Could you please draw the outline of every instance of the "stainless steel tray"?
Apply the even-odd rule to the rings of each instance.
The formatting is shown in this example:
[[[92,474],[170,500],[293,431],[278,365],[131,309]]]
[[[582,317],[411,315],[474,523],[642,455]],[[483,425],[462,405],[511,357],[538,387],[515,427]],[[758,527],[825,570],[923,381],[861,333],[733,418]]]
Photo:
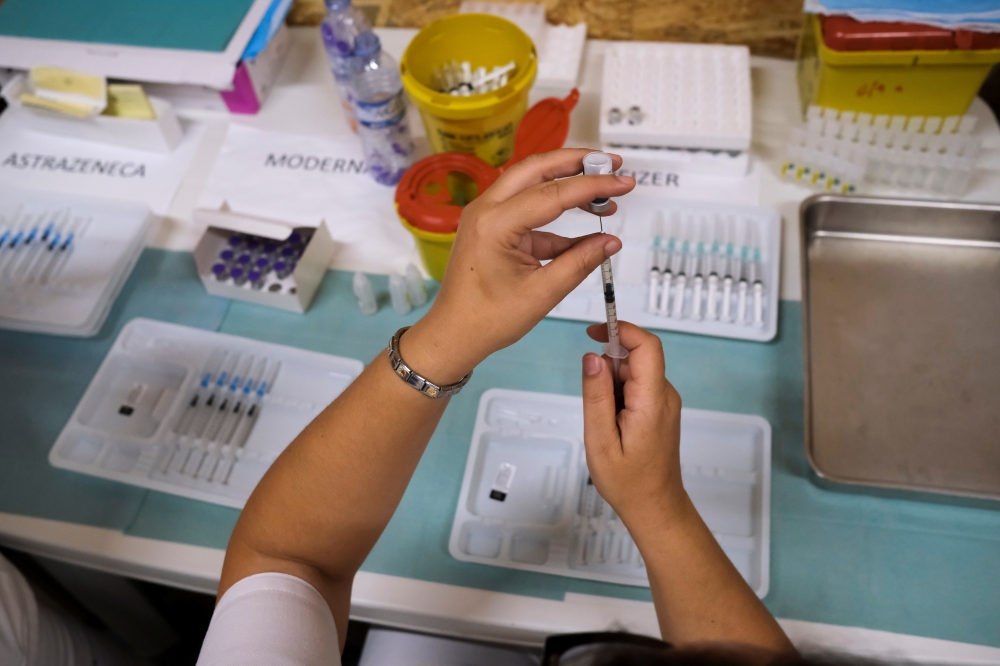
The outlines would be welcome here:
[[[800,207],[805,369],[806,455],[817,474],[832,481],[1000,499],[1000,206],[994,205],[821,195],[808,198]]]

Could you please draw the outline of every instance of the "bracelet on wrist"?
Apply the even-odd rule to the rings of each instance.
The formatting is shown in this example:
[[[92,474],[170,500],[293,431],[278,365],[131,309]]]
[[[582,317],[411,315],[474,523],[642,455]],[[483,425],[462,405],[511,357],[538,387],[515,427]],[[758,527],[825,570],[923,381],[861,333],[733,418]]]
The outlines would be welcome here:
[[[399,343],[401,336],[411,327],[407,326],[399,329],[392,337],[389,344],[388,353],[389,360],[393,370],[405,383],[418,391],[431,398],[446,398],[457,394],[468,382],[472,375],[472,370],[458,382],[445,386],[441,386],[432,382],[415,371],[406,364],[399,351]]]

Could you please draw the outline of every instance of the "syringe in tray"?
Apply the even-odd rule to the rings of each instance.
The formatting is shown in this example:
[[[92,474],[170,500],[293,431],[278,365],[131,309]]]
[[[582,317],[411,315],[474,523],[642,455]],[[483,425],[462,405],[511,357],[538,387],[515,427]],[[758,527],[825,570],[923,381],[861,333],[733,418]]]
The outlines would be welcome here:
[[[651,252],[646,310],[649,314],[676,319],[705,320],[762,328],[764,324],[764,307],[765,289],[759,243],[752,224],[744,225],[741,244],[736,243],[736,222],[730,218],[724,222],[714,217],[684,215],[674,212],[664,235],[663,214],[657,213]]]
[[[236,461],[242,454],[244,446],[263,407],[263,401],[275,382],[281,363],[267,358],[217,348],[211,354],[203,369],[198,384],[191,389],[186,408],[177,414],[167,440],[172,449],[159,470],[162,474],[173,473],[227,485]]]
[[[631,565],[641,570],[644,566],[644,562],[634,542],[614,510],[598,493],[591,477],[587,475],[581,490],[578,508],[578,523],[574,539],[574,561],[580,566],[585,567],[597,564]]]
[[[35,212],[26,212],[20,206],[12,215],[0,217],[0,286],[11,287],[30,284],[47,285],[56,281],[63,272],[75,247],[90,222],[89,218],[71,214],[68,208]]]

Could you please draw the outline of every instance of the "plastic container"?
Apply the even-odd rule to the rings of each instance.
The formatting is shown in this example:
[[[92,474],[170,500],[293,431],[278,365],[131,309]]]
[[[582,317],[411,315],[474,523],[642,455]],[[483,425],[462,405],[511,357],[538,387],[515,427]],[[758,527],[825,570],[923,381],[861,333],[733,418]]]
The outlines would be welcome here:
[[[805,21],[798,56],[798,83],[803,116],[810,105],[860,112],[914,116],[951,116],[965,113],[993,65],[1000,61],[1000,45],[992,36],[960,31],[954,32],[948,37],[926,26],[915,26],[908,34],[904,24],[896,24],[895,29],[886,32],[886,27],[894,24],[859,23],[842,17],[818,17],[810,14]],[[856,50],[865,47],[873,47],[880,50]]]
[[[582,401],[580,397],[491,388],[481,398],[449,543],[449,553],[462,561],[635,586],[649,586],[645,564],[625,526],[590,481],[584,449]],[[680,462],[684,486],[700,514],[731,561],[757,595],[764,598],[769,588],[771,426],[759,416],[686,409],[681,412]]]
[[[369,173],[381,184],[395,185],[412,163],[415,148],[410,134],[407,116],[407,106],[398,68],[394,60],[382,50],[379,38],[371,31],[358,36],[355,42],[354,56],[351,66],[351,83],[354,111]]]
[[[5,188],[0,188],[0,328],[67,336],[90,337],[99,333],[117,297],[142,253],[154,216],[145,205]]]
[[[328,12],[320,25],[321,35],[344,112],[353,131],[357,132],[358,128],[354,113],[350,65],[353,57],[354,43],[358,35],[370,31],[371,27],[361,11],[353,7],[350,0],[327,0],[326,4]]]
[[[774,209],[629,196],[618,199],[618,213],[603,220],[604,231],[617,235],[624,246],[612,259],[615,281],[617,317],[645,328],[764,342],[774,339],[778,330],[779,281],[782,236],[780,215]],[[548,317],[602,323],[607,321],[600,272],[596,270],[549,312]],[[574,238],[600,230],[594,215],[574,208],[540,230]],[[745,245],[748,253],[742,276],[746,281],[745,296],[741,299],[741,275],[735,258],[741,256]],[[662,298],[666,267],[672,268],[666,304]],[[732,241],[734,259],[728,271],[723,260]],[[689,246],[684,259],[663,260],[682,252],[686,241]],[[699,242],[703,244],[702,261],[694,262]],[[655,286],[650,286],[653,266],[659,270]],[[751,273],[750,262],[758,249],[760,256]],[[724,280],[731,271],[733,278],[727,291]],[[679,278],[682,266],[686,273],[683,286]],[[650,308],[650,291],[655,294],[655,306]],[[678,295],[681,300],[680,312],[676,310]],[[759,298],[754,283],[760,281]],[[668,252],[672,238],[675,252]],[[702,278],[698,289],[698,272]]]
[[[531,39],[516,25],[502,18],[483,14],[458,14],[435,21],[421,30],[407,48],[401,61],[402,80],[409,97],[419,109],[433,153],[460,152],[475,155],[495,167],[509,161],[514,152],[514,139],[517,127],[528,106],[528,94],[537,74],[537,54]],[[452,61],[469,62],[472,68],[501,66],[514,61],[515,70],[507,85],[491,92],[463,97],[437,91],[434,87],[434,73],[441,65]]]
[[[507,164],[497,169],[476,156],[463,153],[447,153],[430,156],[419,161],[408,170],[397,187],[395,201],[398,214],[404,227],[413,234],[424,266],[433,279],[442,281],[463,207],[491,185],[505,169],[531,154],[555,150],[564,144],[569,128],[569,115],[580,96],[575,88],[566,99],[547,98],[538,102],[524,117],[518,128],[514,142],[514,154]]]
[[[749,50],[746,46],[640,42],[614,42],[606,48],[603,64],[599,129],[601,142],[616,152],[618,148],[697,149],[720,151],[746,152],[750,150],[752,127],[752,100]]]
[[[48,459],[53,466],[199,500],[241,508],[263,475],[285,446],[360,374],[364,366],[360,361],[147,319],[133,319],[123,328],[51,450]]]

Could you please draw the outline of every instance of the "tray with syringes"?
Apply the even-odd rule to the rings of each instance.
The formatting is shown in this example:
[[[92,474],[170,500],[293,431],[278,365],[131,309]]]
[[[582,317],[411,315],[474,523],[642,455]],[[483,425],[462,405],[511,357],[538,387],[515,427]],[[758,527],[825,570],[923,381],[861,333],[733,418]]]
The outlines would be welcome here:
[[[648,328],[767,342],[777,334],[781,233],[781,216],[773,209],[657,199],[632,195],[618,199],[618,213],[603,220],[604,231],[620,237],[623,247],[612,259],[618,319]],[[598,322],[607,320],[600,273],[598,269],[549,313],[550,317]],[[595,216],[577,209],[567,212],[542,230],[575,238],[601,229]]]
[[[588,471],[584,447],[581,397],[491,388],[481,398],[449,542],[449,553],[462,561],[626,585],[649,586],[645,563],[623,521],[597,492]],[[763,417],[684,408],[681,412],[680,457],[682,481],[697,510],[732,563],[759,597],[766,596],[769,585],[771,460],[771,426]]]
[[[364,368],[360,361],[146,319],[134,319],[123,328],[50,452],[49,461],[54,466],[130,484],[233,507],[241,508],[268,467],[301,430],[352,382]]]

